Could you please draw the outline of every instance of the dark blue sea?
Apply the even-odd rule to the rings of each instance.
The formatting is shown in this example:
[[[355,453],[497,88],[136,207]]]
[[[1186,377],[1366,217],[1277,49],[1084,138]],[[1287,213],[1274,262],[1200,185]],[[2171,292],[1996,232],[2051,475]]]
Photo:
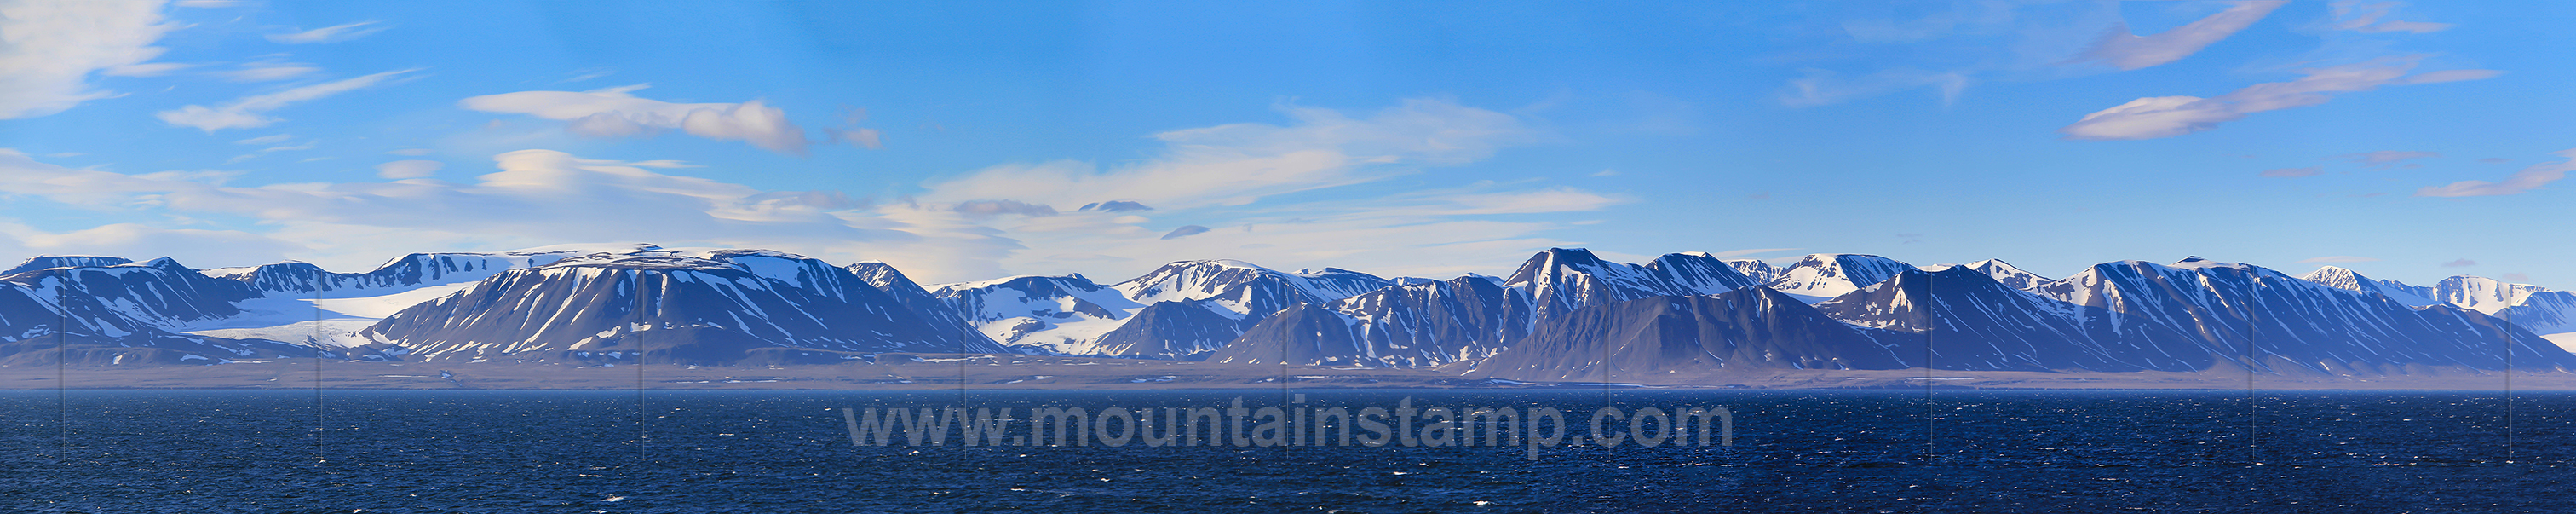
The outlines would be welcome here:
[[[1104,512],[2576,512],[2576,394],[2479,392],[2148,392],[1487,390],[1467,391],[853,392],[1,391],[0,510],[15,512],[551,513]],[[846,408],[1066,408],[1228,407],[1239,396],[1250,406],[1502,406],[1558,408],[1581,426],[1599,407],[1726,408],[1733,418],[1734,445],[1566,445],[1533,450],[1528,446],[1143,446],[961,446],[955,436],[941,445],[853,445]]]

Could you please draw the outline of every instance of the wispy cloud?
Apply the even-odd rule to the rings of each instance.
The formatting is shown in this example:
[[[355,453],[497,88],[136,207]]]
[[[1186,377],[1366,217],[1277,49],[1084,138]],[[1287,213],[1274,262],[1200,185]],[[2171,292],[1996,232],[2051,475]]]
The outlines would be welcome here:
[[[364,266],[392,254],[427,249],[496,249],[582,241],[637,240],[663,244],[776,248],[840,261],[885,260],[929,281],[978,279],[1019,273],[1139,273],[1173,258],[1236,258],[1287,268],[1330,265],[1393,274],[1443,276],[1508,268],[1520,252],[1577,243],[1545,235],[1573,225],[1534,214],[1597,210],[1626,201],[1616,196],[1527,181],[1432,187],[1384,181],[1429,167],[1473,163],[1504,147],[1542,139],[1511,115],[1434,100],[1416,100],[1385,109],[1352,111],[1282,106],[1288,122],[1227,124],[1155,134],[1164,149],[1141,160],[1110,165],[1001,165],[926,184],[918,195],[877,203],[832,191],[776,191],[671,172],[687,162],[592,160],[553,150],[525,150],[494,155],[491,169],[460,180],[456,166],[396,160],[373,170],[388,180],[232,186],[174,175],[134,175],[46,164],[11,151],[0,151],[0,190],[82,208],[208,219],[245,219],[243,231],[179,234],[136,229],[132,234],[279,252],[326,265]],[[0,238],[0,251],[69,238],[40,231]],[[1374,182],[1369,193],[1324,199],[1295,192]],[[75,243],[47,243],[49,251],[84,251]],[[1188,225],[1209,230],[1163,240]],[[1113,201],[1120,208],[1062,209]]]
[[[2478,264],[2476,261],[2469,259],[2464,258],[2440,264],[2444,267],[2463,267],[2474,266]]]
[[[299,44],[330,43],[351,40],[385,30],[389,27],[378,21],[365,21],[282,34],[271,34],[265,37],[270,41],[283,44]]]
[[[197,105],[188,105],[179,109],[159,112],[156,117],[170,125],[195,128],[211,133],[217,130],[233,128],[249,128],[266,126],[283,120],[263,115],[264,113],[290,105],[387,83],[419,69],[408,69],[381,73],[294,88],[267,94],[244,97],[220,104],[213,108]]]
[[[2441,153],[2425,151],[2375,151],[2361,153],[2347,154],[2332,156],[2325,158],[2329,160],[2344,161],[2358,163],[2370,168],[2385,168],[2414,159],[2441,157]]]
[[[164,52],[153,44],[178,25],[166,23],[156,2],[64,2],[0,8],[0,34],[5,34],[6,43],[0,43],[0,119],[13,119],[54,114],[91,100],[118,96],[117,92],[95,89],[89,80],[93,74],[144,76],[166,73],[182,65],[147,62]]]
[[[2365,257],[2351,256],[2325,256],[2305,259],[2296,261],[2298,263],[2347,263],[2370,262],[2380,261],[2381,259]]]
[[[374,166],[378,172],[378,176],[389,179],[407,179],[427,177],[444,168],[445,164],[439,161],[421,160],[403,160],[388,162]]]
[[[2361,63],[2300,70],[2302,77],[2293,81],[2256,84],[2218,97],[2171,96],[2142,98],[2083,116],[2078,122],[2058,130],[2071,140],[2129,140],[2171,137],[2213,129],[2222,123],[2242,119],[2249,114],[2325,103],[2338,94],[2373,90],[2383,86],[2421,84],[2486,79],[2502,73],[2494,70],[2443,70],[2408,75],[2426,55],[2411,55],[2375,59]]]
[[[1801,70],[1805,76],[1791,81],[1780,97],[1780,103],[1793,107],[1809,107],[1842,103],[1850,100],[1921,88],[1931,88],[1939,94],[1944,104],[1954,103],[1958,97],[1973,81],[1967,74],[1955,71],[1936,72],[1910,68],[1890,69],[1855,78],[1847,78],[1830,70],[1812,69]]]
[[[292,134],[275,134],[275,135],[256,137],[234,141],[235,144],[254,145],[261,145],[281,143],[293,138]]]
[[[318,140],[311,140],[300,145],[278,146],[264,148],[254,153],[236,156],[226,161],[226,164],[233,164],[247,161],[277,152],[306,150],[318,147]],[[250,143],[254,141],[273,139],[286,135],[282,134],[277,136],[272,136],[236,141],[237,144],[271,144],[269,143]]]
[[[2261,177],[2292,178],[2314,176],[2322,173],[2322,167],[2313,167],[2285,168],[2280,168],[2265,170],[2260,173]]]
[[[216,73],[235,82],[260,82],[293,79],[321,72],[320,68],[307,63],[285,62],[278,55],[239,65],[236,69]]]
[[[2396,8],[2404,6],[2402,2],[2383,2],[2365,3],[2353,0],[2342,0],[2331,3],[2335,29],[2369,33],[2393,32],[2422,33],[2435,32],[2452,28],[2453,24],[2405,21],[2390,19]]]
[[[2119,24],[2097,41],[2080,56],[2079,61],[2100,62],[2124,70],[2133,70],[2170,63],[2189,56],[2248,27],[2289,2],[2285,0],[2237,1],[2228,9],[2166,32],[2148,36],[2133,35],[2125,21]]]
[[[2540,163],[2525,168],[2509,176],[2500,182],[2493,182],[2477,180],[2461,181],[2443,186],[2432,186],[2420,188],[2415,195],[2421,197],[2459,197],[2513,195],[2540,189],[2548,184],[2562,179],[2571,171],[2576,171],[2576,149],[2558,151],[2552,154],[2561,157],[2561,161]]]
[[[707,103],[679,104],[637,97],[629,93],[649,87],[643,84],[578,92],[560,91],[529,91],[471,97],[458,102],[458,106],[475,111],[532,115],[544,119],[567,121],[566,130],[578,135],[607,138],[649,136],[665,130],[680,130],[690,135],[719,140],[740,140],[770,151],[803,156],[811,144],[804,129],[790,121],[783,111],[758,100],[735,103]],[[873,131],[865,144],[874,144]]]
[[[590,69],[575,70],[572,75],[564,79],[557,81],[557,83],[565,83],[580,82],[603,77],[615,74],[616,70],[609,68],[588,68]]]
[[[848,220],[834,213],[862,207],[837,194],[765,190],[700,178],[664,174],[647,169],[675,163],[590,160],[555,151],[527,150],[494,156],[494,171],[469,182],[415,181],[283,184],[254,187],[224,186],[184,174],[125,174],[44,164],[13,150],[0,150],[0,189],[88,209],[136,209],[146,213],[243,216],[257,221],[262,230],[247,241],[229,241],[246,247],[301,248],[306,257],[356,266],[421,247],[510,248],[574,241],[647,240],[729,246],[766,247],[850,258],[860,245],[898,243],[913,238],[902,231],[868,226],[888,224],[860,212]]]
[[[1287,126],[1243,123],[1166,132],[1153,136],[1168,145],[1164,155],[1139,163],[1107,169],[1087,163],[1060,161],[1040,164],[994,166],[960,177],[928,183],[924,201],[949,202],[983,199],[1010,199],[1034,203],[1075,205],[1118,198],[1166,208],[1246,204],[1269,196],[1378,180],[1402,173],[1412,166],[1461,163],[1483,158],[1500,146],[1528,140],[1533,132],[1511,115],[1434,100],[1409,100],[1400,105],[1357,118],[1333,109],[1285,106],[1280,109],[1295,121]]]

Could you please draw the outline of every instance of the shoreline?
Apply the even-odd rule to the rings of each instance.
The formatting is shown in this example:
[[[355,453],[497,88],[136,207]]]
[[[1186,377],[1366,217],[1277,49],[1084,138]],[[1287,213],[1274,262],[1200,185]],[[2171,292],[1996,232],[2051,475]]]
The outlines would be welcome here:
[[[62,367],[37,365],[0,366],[0,390],[561,390],[733,390],[1030,391],[1232,389],[1480,389],[1547,390],[1592,389],[1896,390],[2107,390],[2576,391],[2576,372],[2410,367],[2397,373],[2293,374],[2248,374],[2235,368],[2189,372],[2083,372],[1896,370],[1715,370],[1706,373],[1595,377],[1554,381],[1521,380],[1427,368],[1368,368],[1265,365],[1077,357],[911,354],[888,354],[877,363],[806,364],[732,367],[649,364],[617,366],[569,363],[469,362],[252,361],[196,366]]]

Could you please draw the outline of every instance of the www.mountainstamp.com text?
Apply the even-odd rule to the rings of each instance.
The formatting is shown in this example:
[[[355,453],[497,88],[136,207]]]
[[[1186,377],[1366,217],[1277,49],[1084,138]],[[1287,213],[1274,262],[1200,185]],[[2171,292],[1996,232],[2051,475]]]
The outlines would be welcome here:
[[[1377,447],[1521,447],[1529,459],[1538,459],[1542,449],[1586,444],[1604,447],[1733,446],[1733,414],[1725,407],[1601,407],[1584,414],[1551,407],[1417,406],[1409,396],[1390,406],[1308,405],[1302,393],[1286,406],[1247,408],[1241,396],[1221,406],[1140,408],[1110,407],[1093,408],[1053,406],[1027,409],[1015,416],[1015,408],[841,408],[852,443],[859,446],[944,445],[953,440],[963,446],[1250,447],[1348,446]]]

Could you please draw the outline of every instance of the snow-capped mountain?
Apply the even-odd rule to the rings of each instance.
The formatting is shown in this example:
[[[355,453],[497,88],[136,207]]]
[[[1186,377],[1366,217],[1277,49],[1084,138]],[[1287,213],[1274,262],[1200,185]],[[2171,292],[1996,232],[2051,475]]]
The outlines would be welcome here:
[[[1936,271],[1904,270],[1892,278],[1815,305],[1820,312],[1846,323],[1914,335],[1931,349],[1922,359],[1943,370],[1992,370],[2195,371],[2208,368],[2217,359],[2212,350],[2164,325],[2134,321],[2107,309],[2072,304],[2017,289],[1993,277],[1994,272],[1971,266],[1950,266]]]
[[[2488,278],[2471,276],[2454,276],[2446,278],[2430,288],[2429,297],[2440,302],[2486,313],[2493,314],[2522,303],[2532,295],[2550,290],[2538,286],[2514,284]]]
[[[2328,266],[2298,279],[2256,266],[2191,258],[2169,266],[2129,260],[2102,264],[2054,281],[1995,260],[1918,269],[1887,258],[1816,253],[1785,269],[1697,253],[1666,254],[1643,265],[1611,262],[1583,249],[1552,249],[1532,255],[1507,279],[1471,274],[1453,279],[1385,278],[1336,268],[1283,272],[1233,260],[1181,261],[1106,287],[1079,275],[1014,277],[923,287],[885,263],[835,264],[775,251],[589,244],[491,253],[412,253],[365,273],[335,273],[300,262],[195,271],[167,258],[140,263],[106,255],[32,258],[0,277],[0,364],[66,358],[78,364],[213,363],[286,356],[411,360],[490,359],[626,362],[642,349],[659,362],[714,364],[833,362],[883,351],[1047,354],[1336,366],[1472,368],[1524,379],[1706,372],[1720,369],[1930,367],[1963,370],[2190,371],[2234,366],[2276,372],[2408,372],[2423,367],[2575,369],[2576,294],[2467,276],[2421,288]]]
[[[215,364],[244,359],[311,357],[314,352],[309,348],[272,341],[219,338],[175,333],[115,318],[84,318],[62,312],[22,287],[0,284],[0,365],[44,365],[60,363],[81,366],[164,364]]]
[[[656,362],[723,364],[740,361],[758,352],[874,352],[885,351],[999,353],[1000,347],[945,336],[909,309],[848,270],[792,254],[755,250],[685,251],[647,250],[618,254],[602,253],[564,259],[541,267],[505,271],[456,294],[405,309],[364,330],[367,338],[403,348],[406,354],[429,360],[538,359],[613,361],[642,355]]]
[[[929,293],[949,305],[965,322],[997,343],[1037,351],[1082,355],[1094,354],[1094,342],[1145,307],[1115,290],[1100,286],[1078,274],[1058,277],[1024,276],[936,286]]]
[[[958,310],[939,298],[892,266],[879,261],[863,261],[844,268],[909,309],[915,315],[949,337],[970,341],[995,342],[976,329],[976,324],[970,322],[960,315]]]
[[[2428,295],[2431,289],[2406,285],[2395,281],[2371,279],[2349,269],[2333,266],[2325,266],[2300,278],[2328,287],[2361,293],[2382,295],[2402,304],[2418,307],[2444,303],[2433,299]]]
[[[542,266],[561,259],[596,252],[602,249],[545,249],[488,253],[416,253],[397,258],[365,273],[333,273],[311,264],[293,261],[247,268],[220,268],[203,270],[209,276],[239,280],[265,293],[298,293],[395,290],[477,281],[504,270]],[[613,250],[627,251],[659,249],[650,244]]]
[[[1761,284],[1767,284],[1779,278],[1781,269],[1760,260],[1750,259],[1734,259],[1723,261],[1729,266],[1745,276]]]
[[[1964,265],[1968,269],[1983,273],[2007,287],[2024,291],[2036,291],[2046,286],[2052,280],[2045,277],[2025,271],[1999,259],[1987,259]]]
[[[1540,322],[1530,335],[1503,351],[1474,365],[1470,373],[1522,380],[1607,382],[1634,381],[1640,377],[1670,374],[1701,374],[1732,370],[1827,369],[1900,369],[1919,366],[1924,354],[1919,337],[1892,331],[1860,327],[1837,321],[1796,298],[1767,287],[1751,287],[1711,296],[1661,296],[1586,307]]]
[[[129,264],[133,261],[124,257],[64,255],[62,256],[39,256],[30,258],[18,265],[0,272],[0,276],[14,275],[25,272],[54,268],[81,267],[105,267]]]
[[[263,340],[244,340],[182,334],[163,329],[161,323],[183,323],[222,316],[234,312],[229,301],[252,294],[237,283],[205,277],[165,259],[139,265],[121,258],[37,259],[22,267],[22,271],[0,278],[0,365],[64,363],[78,365],[173,364],[214,364],[238,359],[312,356],[310,348]]]
[[[1088,355],[1189,360],[1201,360],[1236,339],[1252,324],[1272,314],[1267,312],[1257,315],[1238,313],[1216,300],[1189,300],[1185,301],[1158,301],[1139,310],[1131,317],[1092,342]]]
[[[2446,304],[2414,308],[2380,295],[2340,289],[2290,277],[2267,268],[2191,257],[2168,267],[2136,260],[2101,264],[2049,285],[2042,293],[2070,303],[2103,308],[2142,322],[2172,327],[2226,357],[2265,371],[2294,366],[2318,370],[2416,365],[2460,365],[2480,369],[2502,369],[2508,361],[2516,368],[2576,368],[2576,357],[2530,332],[2482,313]]]
[[[1849,254],[1813,254],[1803,257],[1800,262],[1780,270],[1775,278],[1766,285],[1771,288],[1812,303],[1821,302],[1891,278],[1900,272],[1916,268],[1898,261],[1873,255]]]
[[[1527,334],[1533,317],[1532,301],[1521,290],[1503,287],[1489,277],[1469,276],[1442,282],[1420,282],[1386,288],[1323,305],[1301,305],[1266,318],[1208,358],[1212,362],[1249,363],[1280,363],[1341,366],[1426,367],[1487,358]]]
[[[2505,283],[2480,277],[2456,276],[2447,278],[2434,287],[2414,286],[2391,280],[2374,280],[2340,267],[2326,266],[2301,278],[2339,289],[2382,295],[2409,306],[2452,305],[2494,315],[2537,334],[2569,351],[2576,351],[2576,294],[2527,285]]]
[[[1505,286],[1520,290],[1529,295],[1535,307],[1534,318],[1543,320],[1584,307],[1657,296],[1711,295],[1746,287],[1759,283],[1722,261],[1703,253],[1680,253],[1664,255],[1645,266],[1607,261],[1587,250],[1554,248],[1532,255],[1505,282]]]
[[[2541,291],[2529,295],[2516,305],[2501,310],[2495,315],[2513,324],[2529,330],[2571,352],[2576,352],[2576,294],[2562,291]]]
[[[156,327],[184,327],[242,315],[241,302],[263,296],[242,282],[209,277],[166,257],[143,263],[45,268],[0,277],[0,281],[6,281],[30,289],[29,293],[50,301],[70,315],[88,319],[119,319]]]
[[[1334,268],[1296,273],[1285,273],[1240,261],[1228,260],[1175,261],[1141,276],[1111,286],[1133,301],[1144,304],[1173,301],[1209,300],[1235,313],[1264,316],[1300,303],[1323,303],[1361,294],[1391,285],[1392,281],[1371,275]]]
[[[1078,275],[1059,277],[1028,276],[942,286],[933,292],[994,340],[1030,350],[1064,354],[1173,359],[1202,359],[1271,314],[1303,304],[1321,304],[1393,285],[1393,281],[1371,275],[1334,268],[1286,273],[1234,260],[1176,261],[1133,279],[1104,288]]]

